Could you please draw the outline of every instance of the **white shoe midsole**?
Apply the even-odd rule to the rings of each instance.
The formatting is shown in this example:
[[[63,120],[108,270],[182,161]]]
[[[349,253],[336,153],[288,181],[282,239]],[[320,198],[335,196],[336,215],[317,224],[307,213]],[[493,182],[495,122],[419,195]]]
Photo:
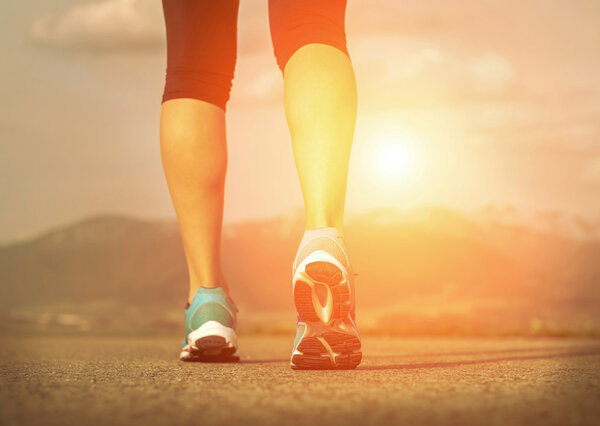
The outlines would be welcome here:
[[[208,321],[197,329],[189,333],[187,340],[188,345],[193,349],[197,347],[195,342],[205,337],[212,336],[219,336],[224,338],[226,342],[225,347],[232,347],[237,349],[238,345],[237,340],[237,336],[234,329],[227,327],[216,321]]]
[[[321,261],[327,262],[333,264],[337,267],[342,271],[343,277],[343,281],[348,281],[348,273],[346,267],[339,262],[335,257],[328,252],[324,250],[316,250],[307,256],[298,266],[295,271],[294,276],[297,277],[299,273],[304,272],[306,267],[309,263]]]

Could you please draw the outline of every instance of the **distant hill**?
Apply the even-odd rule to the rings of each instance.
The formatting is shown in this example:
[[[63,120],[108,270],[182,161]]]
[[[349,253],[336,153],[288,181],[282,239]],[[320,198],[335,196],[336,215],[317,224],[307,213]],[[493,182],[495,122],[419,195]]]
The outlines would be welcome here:
[[[594,229],[572,235],[539,226],[532,226],[501,220],[497,211],[493,215],[472,217],[445,208],[426,207],[405,212],[377,211],[351,217],[347,220],[346,239],[357,277],[357,304],[364,329],[394,333],[477,333],[596,332],[600,319],[600,242]],[[144,221],[118,216],[96,216],[63,228],[54,230],[32,240],[0,247],[0,308],[6,324],[20,324],[23,318],[36,326],[57,323],[94,329],[115,328],[132,324],[128,317],[139,317],[128,311],[158,313],[151,319],[162,328],[176,327],[186,297],[187,269],[176,223]],[[298,216],[227,225],[223,235],[223,258],[225,273],[240,310],[249,316],[293,311],[290,282],[292,260],[304,227]]]
[[[0,248],[0,275],[2,279],[0,290],[0,307],[28,307],[62,301],[84,302],[93,299],[110,299],[128,303],[141,302],[174,303],[182,297],[186,274],[181,244],[175,223],[148,222],[115,216],[100,216],[90,218],[61,229],[54,230],[30,241]]]

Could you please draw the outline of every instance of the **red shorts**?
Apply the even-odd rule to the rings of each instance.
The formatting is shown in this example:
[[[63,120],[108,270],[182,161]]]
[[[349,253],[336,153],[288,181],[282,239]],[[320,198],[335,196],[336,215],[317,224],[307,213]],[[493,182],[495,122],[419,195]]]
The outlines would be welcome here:
[[[236,58],[237,19],[239,0],[163,0],[167,39],[167,62],[166,79],[162,101],[177,98],[195,98],[211,103],[225,110],[233,80]],[[309,43],[321,43],[333,46],[347,54],[345,30],[345,18],[346,0],[269,0],[269,16],[271,36],[274,52],[279,68],[283,71],[288,60],[297,49]]]

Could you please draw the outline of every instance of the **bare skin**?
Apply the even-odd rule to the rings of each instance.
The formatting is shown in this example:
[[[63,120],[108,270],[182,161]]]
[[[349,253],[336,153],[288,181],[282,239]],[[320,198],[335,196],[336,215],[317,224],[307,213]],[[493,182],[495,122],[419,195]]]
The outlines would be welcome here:
[[[296,166],[302,190],[306,215],[306,230],[324,227],[336,227],[343,233],[343,220],[349,159],[354,132],[357,106],[355,77],[350,59],[341,51],[328,45],[320,44],[309,44],[298,49],[288,61],[284,70],[284,93],[286,117],[291,136]]]
[[[322,44],[309,44],[298,49],[287,62],[284,73],[285,112],[290,131],[297,170],[303,194],[306,216],[306,229],[335,226],[343,233],[343,219],[349,159],[356,118],[356,86],[352,65],[348,57],[336,48]],[[160,136],[163,166],[181,231],[189,271],[190,287],[189,297],[190,302],[199,287],[228,287],[221,268],[220,245],[223,211],[224,188],[227,160],[225,112],[217,106],[200,100],[183,98],[163,102],[161,113]]]
[[[227,160],[225,121],[225,112],[215,105],[195,99],[173,99],[163,103],[161,112],[160,131],[161,151],[163,166],[180,227],[188,267],[190,286],[190,302],[199,287],[227,287],[221,267],[220,246],[223,211],[224,189]]]

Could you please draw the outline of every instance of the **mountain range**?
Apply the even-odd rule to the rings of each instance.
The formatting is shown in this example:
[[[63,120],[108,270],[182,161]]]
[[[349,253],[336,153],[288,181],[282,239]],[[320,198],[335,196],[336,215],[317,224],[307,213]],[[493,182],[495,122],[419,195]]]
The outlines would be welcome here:
[[[355,273],[359,325],[366,332],[413,334],[596,334],[600,323],[600,239],[597,225],[559,215],[544,215],[525,223],[515,220],[516,214],[489,208],[477,214],[468,214],[447,208],[429,206],[406,211],[382,210],[348,216],[345,237]],[[187,268],[177,225],[174,221],[151,221],[113,215],[98,215],[48,232],[36,238],[0,247],[0,311],[4,330],[49,329],[92,331],[131,329],[178,329],[187,290]],[[299,214],[225,225],[222,242],[223,266],[233,297],[246,321],[245,330],[268,331],[293,328],[293,308],[290,282],[292,261],[303,231],[303,219]]]

